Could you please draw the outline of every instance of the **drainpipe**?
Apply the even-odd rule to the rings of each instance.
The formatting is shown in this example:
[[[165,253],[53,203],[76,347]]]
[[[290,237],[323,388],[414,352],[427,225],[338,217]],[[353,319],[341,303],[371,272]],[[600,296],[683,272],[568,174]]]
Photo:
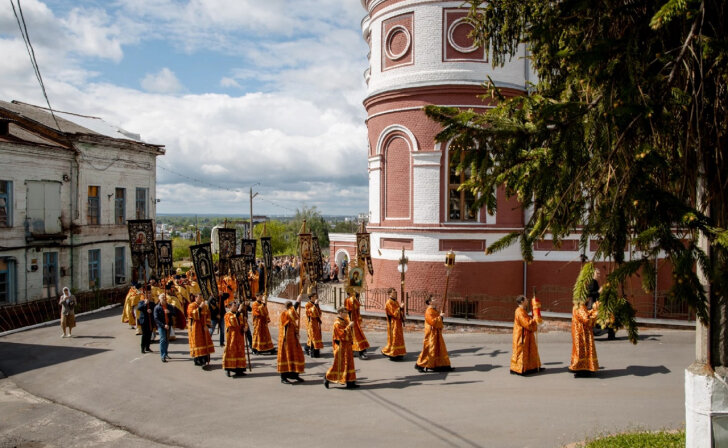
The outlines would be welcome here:
[[[527,262],[523,260],[523,294],[526,298],[527,296]]]
[[[70,254],[70,274],[71,278],[70,289],[73,291],[75,287],[75,274],[74,255],[75,251],[74,244],[74,225],[75,221],[78,217],[78,197],[80,169],[79,170],[80,164],[79,160],[80,156],[80,152],[75,146],[72,146],[74,153],[74,157],[71,166],[71,186],[70,190],[71,210],[71,216],[69,232]]]

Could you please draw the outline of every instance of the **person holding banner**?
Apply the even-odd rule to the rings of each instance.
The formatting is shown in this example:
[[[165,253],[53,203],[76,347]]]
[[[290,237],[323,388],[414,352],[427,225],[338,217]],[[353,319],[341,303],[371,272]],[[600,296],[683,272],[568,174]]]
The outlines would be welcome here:
[[[308,337],[305,348],[306,354],[314,358],[320,357],[320,351],[323,347],[321,328],[321,311],[318,302],[318,297],[316,292],[312,292],[309,296],[309,300],[306,304],[306,315],[308,319],[307,332]]]
[[[303,295],[299,295],[295,303],[288,301],[286,304],[286,309],[281,315],[278,336],[278,350],[277,369],[281,377],[281,383],[286,384],[293,384],[288,380],[294,380],[299,383],[304,381],[299,374],[304,372],[305,366],[305,360],[299,339],[299,316],[297,311],[300,305]]]
[[[420,372],[432,371],[439,372],[446,372],[454,370],[451,366],[446,346],[442,335],[443,325],[443,319],[440,313],[432,302],[431,296],[424,302],[428,307],[425,313],[425,323],[423,347],[414,368]]]
[[[246,359],[245,331],[247,324],[239,310],[238,302],[235,301],[230,304],[230,309],[225,315],[225,326],[227,335],[225,348],[222,360],[223,367],[228,377],[239,377],[245,375],[245,370],[247,366]]]
[[[350,322],[347,318],[348,311],[344,306],[338,309],[338,318],[334,323],[332,329],[332,344],[334,356],[334,360],[332,365],[326,373],[324,380],[324,387],[328,389],[330,382],[345,384],[347,389],[354,389],[360,387],[356,382],[356,377],[352,344],[354,339],[353,332],[354,322]]]
[[[259,293],[256,297],[256,301],[252,303],[253,325],[252,349],[254,354],[258,354],[267,352],[271,353],[275,350],[268,327],[270,320],[267,305],[263,300],[263,295]]]
[[[522,295],[516,298],[517,307],[515,313],[513,333],[512,352],[510,367],[510,373],[515,374],[524,375],[537,372],[541,369],[541,365],[535,335],[538,325],[536,319],[529,316],[527,312],[528,302],[527,298]]]
[[[194,358],[194,365],[204,367],[210,364],[210,354],[214,352],[214,345],[208,329],[210,325],[210,312],[208,307],[201,295],[197,295],[194,302],[188,305],[187,315],[189,322],[189,330],[188,334],[190,349],[190,356]]]
[[[363,332],[362,325],[362,320],[360,312],[361,305],[359,299],[359,294],[352,290],[351,289],[349,297],[345,301],[345,307],[348,313],[349,320],[353,323],[353,351],[358,353],[359,358],[364,360],[368,359],[366,352],[370,345]]]
[[[381,349],[382,354],[388,357],[393,361],[399,361],[403,360],[406,353],[406,349],[403,334],[404,308],[397,300],[397,291],[393,288],[389,288],[388,292],[389,298],[385,306],[385,311],[387,319],[387,345]]]

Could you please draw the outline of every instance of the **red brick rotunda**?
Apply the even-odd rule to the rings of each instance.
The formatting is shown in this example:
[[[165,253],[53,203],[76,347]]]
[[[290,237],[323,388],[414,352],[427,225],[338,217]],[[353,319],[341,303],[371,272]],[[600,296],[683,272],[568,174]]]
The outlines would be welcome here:
[[[512,319],[515,295],[524,293],[533,294],[534,287],[548,309],[565,312],[571,311],[570,290],[580,267],[577,237],[557,249],[546,241],[536,246],[534,262],[527,265],[523,262],[517,245],[493,255],[485,255],[485,247],[508,233],[522,228],[528,212],[499,190],[497,211],[491,216],[484,209],[473,213],[469,207],[473,200],[471,193],[457,190],[467,173],[455,174],[447,143],[434,142],[441,126],[425,117],[422,107],[431,104],[483,111],[493,105],[477,97],[484,94],[482,83],[490,77],[506,96],[522,95],[534,77],[524,48],[503,67],[493,68],[483,49],[474,46],[468,35],[472,28],[465,20],[468,12],[459,1],[403,0],[361,0],[367,13],[362,22],[363,37],[369,45],[369,68],[364,72],[369,91],[364,103],[367,112],[369,193],[369,225],[375,274],[368,282],[369,298],[380,296],[384,288],[394,287],[399,290],[400,276],[397,267],[403,247],[409,260],[406,281],[410,307],[415,313],[424,308],[422,301],[429,294],[443,294],[445,283],[444,255],[451,249],[456,252],[456,265],[450,280],[451,314],[494,319]],[[648,301],[644,314],[650,317],[653,304]]]

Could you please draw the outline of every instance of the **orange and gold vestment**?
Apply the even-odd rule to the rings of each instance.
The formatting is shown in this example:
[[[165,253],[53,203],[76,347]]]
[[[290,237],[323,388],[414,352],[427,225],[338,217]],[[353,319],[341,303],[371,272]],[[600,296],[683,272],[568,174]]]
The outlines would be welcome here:
[[[535,335],[538,325],[535,319],[530,317],[524,309],[520,307],[516,307],[513,330],[512,353],[510,371],[514,373],[521,374],[528,373],[539,370],[541,366]]]
[[[245,352],[246,342],[244,333],[246,324],[242,316],[232,312],[226,312],[225,317],[226,345],[222,360],[223,369],[230,370],[245,369],[247,366]]]
[[[568,369],[575,372],[582,371],[586,371],[595,372],[599,370],[598,360],[594,341],[593,328],[597,314],[597,310],[588,310],[585,304],[581,304],[573,307],[571,333],[572,331],[572,343],[571,362]]]
[[[340,317],[333,323],[332,332],[332,343],[334,358],[333,364],[328,370],[325,377],[327,381],[344,384],[356,381],[353,351],[353,328],[349,326],[349,321]]]
[[[305,307],[306,315],[308,319],[307,334],[308,339],[306,345],[312,349],[319,350],[323,348],[321,325],[321,312],[319,307],[311,302],[307,302]]]
[[[209,309],[205,303],[199,305],[195,302],[188,305],[187,314],[189,322],[188,337],[190,348],[190,356],[196,358],[208,355],[215,352],[211,336],[208,329],[211,322]]]
[[[268,327],[270,320],[266,303],[255,301],[252,304],[253,324],[252,347],[255,351],[264,352],[269,351],[274,349],[274,347]]]
[[[305,362],[303,351],[300,344],[298,335],[299,331],[298,323],[299,315],[294,306],[281,313],[278,337],[278,346],[277,369],[279,373],[300,373],[304,372]]]
[[[425,313],[425,323],[423,348],[416,363],[421,368],[433,369],[450,366],[450,362],[446,346],[442,335],[443,323],[442,318],[439,311],[433,307],[428,307]]]
[[[403,334],[403,312],[398,301],[390,298],[385,307],[385,311],[387,318],[387,345],[380,350],[385,356],[394,357],[405,356],[406,350]]]
[[[361,306],[359,300],[354,296],[349,296],[345,302],[345,306],[349,314],[350,320],[354,322],[353,331],[353,350],[358,352],[365,350],[370,347],[370,346],[362,329],[362,320],[360,312],[360,308]]]

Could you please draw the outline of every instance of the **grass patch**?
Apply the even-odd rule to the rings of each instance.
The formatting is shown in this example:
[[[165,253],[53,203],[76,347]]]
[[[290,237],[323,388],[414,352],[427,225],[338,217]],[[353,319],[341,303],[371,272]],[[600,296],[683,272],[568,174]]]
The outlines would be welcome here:
[[[579,447],[588,448],[685,448],[685,430],[675,432],[668,432],[664,431],[656,432],[641,432],[621,434],[603,437],[585,442]]]

